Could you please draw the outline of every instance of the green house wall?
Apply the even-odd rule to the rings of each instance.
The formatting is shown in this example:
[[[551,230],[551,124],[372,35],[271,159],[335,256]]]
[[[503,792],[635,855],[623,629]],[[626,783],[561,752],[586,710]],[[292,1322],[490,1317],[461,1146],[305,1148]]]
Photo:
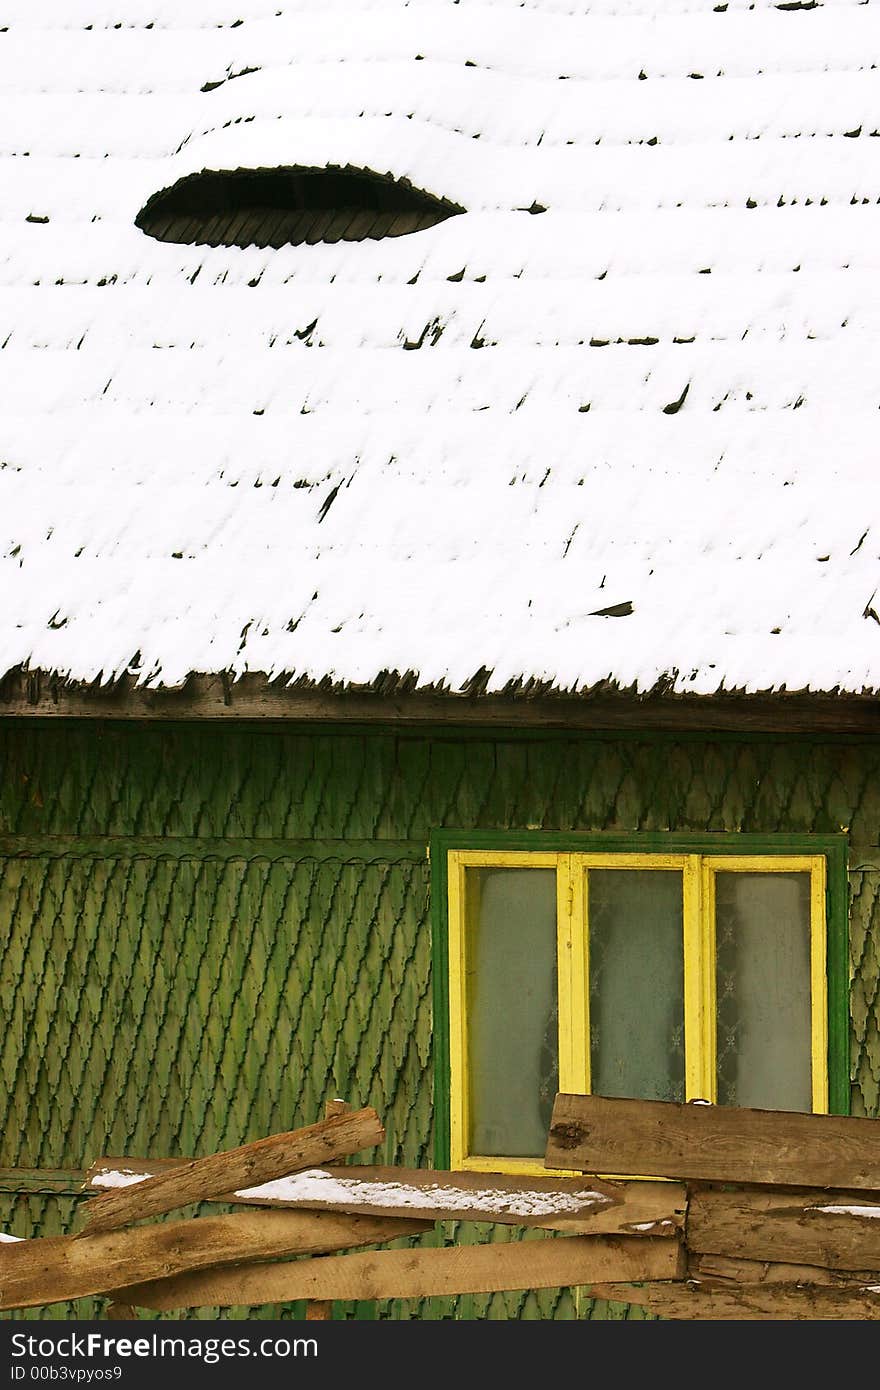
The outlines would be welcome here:
[[[849,836],[851,1109],[855,1114],[880,1116],[880,742],[854,738],[521,734],[251,726],[108,724],[8,720],[0,730],[0,1167],[80,1169],[100,1155],[202,1154],[316,1120],[332,1095],[377,1108],[387,1131],[381,1162],[430,1166],[434,1139],[429,835],[435,829],[650,830],[845,833]],[[640,1315],[563,1291],[437,1301],[428,1307],[382,1306],[378,1316],[597,1317]],[[0,1192],[0,1228],[27,1238],[71,1229],[78,1198],[72,1193],[24,1196]],[[101,1306],[84,1301],[26,1315],[89,1316]],[[498,1228],[476,1234],[509,1240],[513,1233]]]

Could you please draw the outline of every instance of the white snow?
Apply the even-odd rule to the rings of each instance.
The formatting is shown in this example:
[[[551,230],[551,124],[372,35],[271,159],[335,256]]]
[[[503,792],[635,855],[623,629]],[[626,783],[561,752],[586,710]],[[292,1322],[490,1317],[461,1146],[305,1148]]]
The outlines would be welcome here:
[[[127,1170],[112,1170],[96,1175],[89,1186],[97,1188],[122,1188],[145,1181],[152,1174],[136,1173]]]
[[[0,131],[0,674],[22,663],[89,681],[130,673],[144,686],[178,686],[192,670],[367,684],[384,670],[417,673],[417,685],[461,689],[485,666],[491,691],[530,677],[575,692],[609,681],[644,692],[667,678],[675,691],[880,689],[880,493],[874,484],[880,381],[874,368],[880,321],[880,210],[874,135],[880,128],[878,7],[845,0],[798,12],[732,1],[723,12],[685,0],[500,0],[456,7],[443,0],[300,0],[281,9],[258,0],[131,0],[122,28],[114,8],[84,0],[9,0],[0,41],[5,76]],[[389,171],[468,209],[428,231],[388,241],[263,249],[164,245],[138,231],[133,219],[151,194],[200,169],[338,163]],[[603,617],[600,610],[629,603],[629,616]],[[409,351],[431,324],[443,332]]]
[[[488,1187],[484,1189],[457,1188],[439,1183],[418,1187],[396,1182],[379,1183],[339,1178],[320,1169],[310,1169],[256,1187],[238,1191],[236,1195],[251,1198],[268,1198],[293,1202],[317,1201],[404,1209],[408,1208],[465,1210],[472,1209],[493,1213],[503,1212],[522,1217],[544,1215],[573,1215],[587,1212],[610,1201],[606,1195],[588,1190],[575,1193],[530,1191],[506,1192]]]
[[[828,1204],[830,1205],[813,1206],[807,1207],[805,1210],[831,1214],[841,1214],[872,1218],[880,1218],[880,1205],[844,1205]]]

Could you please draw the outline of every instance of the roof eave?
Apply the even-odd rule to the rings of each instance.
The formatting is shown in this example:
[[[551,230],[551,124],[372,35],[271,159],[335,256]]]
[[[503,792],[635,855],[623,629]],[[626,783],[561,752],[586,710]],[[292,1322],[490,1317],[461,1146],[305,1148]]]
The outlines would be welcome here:
[[[757,693],[721,692],[710,695],[680,694],[662,690],[644,694],[606,686],[581,693],[523,690],[501,693],[466,693],[414,688],[411,682],[391,675],[369,687],[335,687],[328,681],[315,684],[251,673],[233,679],[229,673],[191,674],[179,689],[153,688],[128,675],[108,683],[74,681],[53,673],[15,668],[0,681],[0,718],[65,718],[122,721],[248,721],[420,726],[438,725],[608,732],[619,730],[801,734],[880,734],[880,694],[868,693],[784,691]]]

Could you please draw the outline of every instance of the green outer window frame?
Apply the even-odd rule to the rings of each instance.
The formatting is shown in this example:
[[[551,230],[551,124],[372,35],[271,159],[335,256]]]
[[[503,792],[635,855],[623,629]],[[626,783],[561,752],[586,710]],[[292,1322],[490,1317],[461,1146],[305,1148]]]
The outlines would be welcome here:
[[[615,832],[490,831],[436,830],[430,836],[432,952],[434,1027],[435,1167],[448,1170],[450,1163],[450,1041],[447,853],[452,850],[630,854],[676,853],[712,856],[777,855],[822,855],[826,861],[827,988],[828,994],[828,1112],[844,1116],[850,1112],[849,1027],[848,836],[831,835],[719,832],[700,834],[653,832],[622,834]]]

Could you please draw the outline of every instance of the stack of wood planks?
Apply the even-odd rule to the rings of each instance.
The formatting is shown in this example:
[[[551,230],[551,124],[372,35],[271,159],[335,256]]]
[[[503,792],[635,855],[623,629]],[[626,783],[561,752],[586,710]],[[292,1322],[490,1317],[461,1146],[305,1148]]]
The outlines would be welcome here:
[[[345,1161],[380,1145],[385,1133],[377,1112],[333,1103],[319,1123],[204,1158],[151,1160],[102,1157],[87,1170],[83,1228],[72,1236],[0,1243],[0,1310],[35,1307],[98,1294],[111,1300],[108,1317],[136,1317],[138,1307],[166,1313],[181,1309],[307,1302],[307,1317],[328,1318],[333,1301],[403,1299],[581,1285],[593,1296],[641,1305],[655,1314],[674,1319],[859,1319],[880,1317],[880,1125],[873,1120],[559,1094],[556,1098],[545,1157],[546,1177],[356,1165]],[[449,1245],[437,1222],[494,1222],[545,1230],[553,1239]],[[207,1201],[242,1208],[223,1214],[167,1220],[176,1210]]]
[[[640,1305],[665,1318],[731,1320],[760,1319],[880,1319],[880,1122],[875,1119],[727,1108],[559,1094],[554,1106],[544,1162],[556,1169],[630,1174],[647,1172],[685,1182],[685,1276],[674,1280],[595,1283],[593,1295]]]
[[[84,1229],[72,1235],[0,1245],[0,1310],[40,1306],[96,1294],[111,1298],[110,1317],[134,1317],[138,1307],[166,1312],[197,1307],[249,1306],[308,1300],[309,1316],[326,1316],[325,1305],[336,1300],[420,1299],[434,1296],[579,1285],[595,1280],[664,1280],[682,1273],[682,1209],[675,1206],[677,1189],[659,1183],[610,1183],[582,1177],[513,1177],[509,1175],[344,1165],[342,1159],[376,1147],[385,1133],[374,1109],[332,1114],[311,1126],[196,1160],[99,1159],[87,1172],[87,1186],[100,1194],[84,1203]],[[496,1244],[364,1249],[430,1233],[443,1220],[491,1222],[548,1229],[560,1238]],[[175,1220],[160,1219],[179,1208],[209,1201],[240,1205],[243,1211]]]

